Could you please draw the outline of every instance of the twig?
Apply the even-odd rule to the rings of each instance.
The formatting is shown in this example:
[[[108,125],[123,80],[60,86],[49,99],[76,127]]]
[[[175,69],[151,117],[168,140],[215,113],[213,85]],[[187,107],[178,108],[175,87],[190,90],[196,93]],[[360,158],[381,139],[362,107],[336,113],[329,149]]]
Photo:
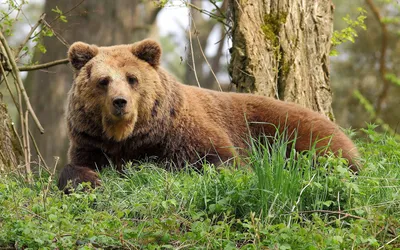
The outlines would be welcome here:
[[[30,39],[30,38],[33,33],[37,28],[43,21],[46,15],[44,12],[40,17],[37,23],[33,26],[23,42],[21,44],[19,48],[18,48],[16,53],[15,55],[17,58],[19,54],[25,45]]]
[[[226,17],[224,13],[218,5],[217,5],[215,0],[210,0],[209,2],[213,5],[223,18],[226,19]],[[227,2],[227,0],[224,0],[222,4],[222,7],[226,7],[225,6]]]
[[[220,82],[219,82],[217,77],[214,72],[202,48],[202,46],[199,37],[198,33],[196,32],[197,35],[196,36],[198,43],[198,45],[203,57],[204,57],[205,61],[209,68],[216,81],[221,92],[222,92],[222,90]],[[191,19],[194,29],[197,30],[193,17],[191,15]],[[193,55],[193,49],[192,52],[192,58],[194,58]],[[193,63],[194,65],[194,62]]]
[[[368,220],[365,218],[361,217],[344,212],[338,211],[322,210],[311,210],[307,211],[300,211],[297,213],[321,213],[334,214],[341,215],[345,217],[348,217],[356,219],[361,219]]]
[[[24,132],[26,143],[26,173],[29,185],[33,183],[32,174],[30,163],[31,158],[30,147],[28,132],[29,131],[28,127],[28,119],[29,111],[26,111],[25,116],[25,122],[24,127],[25,125],[25,134]]]
[[[46,162],[43,157],[39,149],[35,139],[31,131],[29,129],[29,135],[31,139],[31,141],[33,144],[38,155],[40,160],[43,162],[45,168],[44,168],[50,175],[50,171],[47,164],[46,163]]]
[[[36,65],[28,66],[23,66],[18,68],[19,71],[31,71],[36,70],[43,69],[51,67],[62,64],[66,64],[70,62],[69,61],[68,58],[64,58],[66,59],[62,59],[46,63]]]
[[[382,246],[378,248],[378,250],[382,249],[387,245],[388,245],[399,238],[400,236],[399,234],[398,236],[397,236],[383,245]]]
[[[376,115],[379,116],[382,109],[383,102],[386,98],[389,90],[390,83],[386,78],[386,60],[385,62],[388,43],[388,32],[386,24],[382,21],[382,18],[377,7],[374,4],[372,0],[366,0],[367,5],[369,6],[378,22],[381,27],[382,34],[381,49],[379,67],[380,76],[381,76],[383,83],[383,87],[381,91],[378,96],[378,99],[376,105]]]
[[[191,28],[191,24],[190,23],[189,31],[189,40],[191,52],[192,63],[193,65],[193,69],[197,84],[199,85],[197,86],[201,88],[201,85],[200,85],[196,70],[196,68],[194,56],[192,40],[192,36],[191,32],[192,32]],[[193,19],[192,17],[192,21],[191,23],[193,23]]]
[[[56,38],[63,44],[68,48],[70,46],[68,42],[59,34],[54,30],[52,26],[48,23],[47,22],[46,20],[43,20],[43,24],[49,28],[53,33]]]
[[[72,7],[72,8],[65,12],[61,14],[60,14],[51,21],[50,22],[49,24],[51,24],[55,21],[61,17],[61,15],[65,15],[64,16],[66,15],[81,5],[85,0],[81,0],[81,1]]]
[[[210,17],[211,18],[215,19],[216,21],[221,23],[229,28],[232,28],[229,24],[223,21],[224,17],[219,16],[214,14],[211,12],[210,12],[188,2],[185,2],[186,6],[190,7],[200,12],[201,13],[206,15]]]
[[[2,44],[7,54],[7,56],[9,60],[10,66],[12,67],[12,71],[16,80],[18,87],[19,85],[20,91],[21,91],[28,109],[32,117],[35,122],[41,133],[44,133],[44,129],[40,123],[30,103],[29,98],[27,94],[21,79],[19,73],[18,69],[9,46],[2,32],[0,30],[0,41]]]
[[[43,220],[47,222],[48,222],[50,221],[45,218],[34,212],[29,210],[30,209],[25,208],[25,206],[19,206],[18,209],[24,210],[26,212],[34,216],[34,217],[38,217],[38,218]]]

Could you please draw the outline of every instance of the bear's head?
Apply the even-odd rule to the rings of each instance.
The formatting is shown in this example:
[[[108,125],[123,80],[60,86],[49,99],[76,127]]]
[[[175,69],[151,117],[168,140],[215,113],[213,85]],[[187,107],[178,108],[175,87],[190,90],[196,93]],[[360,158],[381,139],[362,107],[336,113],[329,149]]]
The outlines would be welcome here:
[[[99,47],[81,42],[76,42],[69,47],[68,55],[69,61],[76,71],[74,83],[70,97],[75,111],[90,114],[99,121],[91,121],[96,123],[101,121],[103,131],[108,138],[117,141],[121,141],[129,137],[132,133],[137,125],[142,121],[148,121],[151,114],[151,109],[159,94],[160,84],[160,80],[157,70],[160,64],[161,50],[160,46],[157,42],[150,40],[143,40],[143,41],[128,45],[121,45],[106,47]]]

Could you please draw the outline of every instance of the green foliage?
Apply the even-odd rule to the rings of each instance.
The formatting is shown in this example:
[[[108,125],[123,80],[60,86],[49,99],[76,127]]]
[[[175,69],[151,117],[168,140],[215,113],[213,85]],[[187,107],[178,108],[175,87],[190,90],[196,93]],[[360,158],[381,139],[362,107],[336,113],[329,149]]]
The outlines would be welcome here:
[[[236,169],[227,167],[218,170],[206,164],[201,172],[191,169],[175,172],[169,172],[150,163],[128,164],[122,176],[111,169],[102,172],[102,186],[94,190],[87,185],[81,185],[79,190],[69,195],[63,195],[47,175],[41,174],[32,186],[16,176],[0,177],[0,247],[14,246],[21,249],[93,249],[97,248],[110,249],[174,249],[178,248],[191,249],[264,249],[363,249],[384,246],[389,249],[399,247],[398,241],[391,241],[399,234],[400,222],[400,142],[393,137],[377,133],[373,125],[363,131],[368,139],[359,145],[364,164],[363,170],[356,176],[350,173],[345,166],[343,159],[332,157],[320,158],[315,162],[313,150],[303,154],[287,151],[287,139],[278,136],[273,146],[253,140],[254,147],[249,159],[251,167]]]
[[[18,21],[18,16],[16,17],[15,18],[12,14],[16,12],[14,11],[19,11],[23,8],[21,7],[26,4],[26,1],[22,1],[19,6],[15,1],[11,0],[6,0],[4,4],[4,6],[8,6],[5,8],[1,8],[0,11],[0,27],[1,31],[5,33],[8,37],[13,35],[13,27],[15,22]]]
[[[55,9],[52,9],[52,12],[59,14],[58,15],[59,20],[65,23],[67,22],[67,21],[66,17],[63,13],[58,7],[57,5]]]
[[[335,30],[333,33],[331,41],[332,47],[332,49],[330,53],[331,56],[335,56],[339,54],[335,48],[335,47],[340,44],[345,43],[343,42],[349,41],[353,43],[355,42],[355,38],[358,36],[357,33],[356,29],[359,28],[366,30],[366,26],[364,22],[367,17],[366,15],[367,11],[362,8],[358,8],[359,16],[354,20],[353,21],[349,15],[343,18],[344,22],[348,25],[347,27],[339,31]]]
[[[388,74],[387,75],[386,73],[385,78],[395,85],[400,86],[400,78],[398,78],[395,74],[391,73]]]

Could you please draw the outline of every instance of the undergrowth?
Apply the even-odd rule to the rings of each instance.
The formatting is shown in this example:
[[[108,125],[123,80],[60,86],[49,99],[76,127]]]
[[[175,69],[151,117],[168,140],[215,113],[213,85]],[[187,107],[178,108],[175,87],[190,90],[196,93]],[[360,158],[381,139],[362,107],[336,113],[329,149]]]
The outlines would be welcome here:
[[[307,153],[288,152],[287,142],[278,139],[270,148],[255,142],[248,161],[250,166],[237,169],[231,167],[217,168],[205,164],[202,173],[191,169],[174,172],[169,172],[152,163],[128,164],[123,175],[111,169],[101,172],[102,186],[93,190],[85,184],[79,187],[90,191],[77,191],[69,195],[63,195],[57,188],[53,179],[44,173],[40,174],[33,185],[29,185],[19,177],[12,175],[0,177],[0,249],[188,249],[373,249],[377,248],[394,249],[400,247],[400,143],[390,136],[379,134],[371,126],[363,131],[369,138],[358,144],[363,157],[363,170],[356,176],[347,169],[344,159],[332,157],[319,158],[317,165],[313,150]]]

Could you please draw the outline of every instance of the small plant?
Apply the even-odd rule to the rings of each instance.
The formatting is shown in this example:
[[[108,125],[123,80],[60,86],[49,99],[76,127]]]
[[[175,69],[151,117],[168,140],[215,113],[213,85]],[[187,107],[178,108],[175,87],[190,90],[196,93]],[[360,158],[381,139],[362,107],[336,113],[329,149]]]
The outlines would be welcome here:
[[[367,15],[366,17],[367,11],[361,7],[357,9],[359,13],[359,14],[355,20],[351,19],[352,18],[348,15],[342,19],[344,20],[344,21],[347,25],[347,27],[339,31],[337,30],[334,31],[331,39],[332,49],[330,53],[331,56],[338,56],[338,51],[334,48],[337,46],[347,41],[354,43],[356,38],[358,37],[356,29],[360,28],[364,30],[367,28],[364,22],[367,17]]]

